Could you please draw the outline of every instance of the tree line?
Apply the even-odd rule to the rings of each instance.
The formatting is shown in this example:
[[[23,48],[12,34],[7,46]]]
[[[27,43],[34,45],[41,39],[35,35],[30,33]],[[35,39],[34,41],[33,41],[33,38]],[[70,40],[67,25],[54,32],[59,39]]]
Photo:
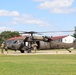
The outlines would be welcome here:
[[[6,40],[12,37],[19,36],[21,36],[19,32],[15,31],[4,31],[0,33],[0,43],[1,43]]]

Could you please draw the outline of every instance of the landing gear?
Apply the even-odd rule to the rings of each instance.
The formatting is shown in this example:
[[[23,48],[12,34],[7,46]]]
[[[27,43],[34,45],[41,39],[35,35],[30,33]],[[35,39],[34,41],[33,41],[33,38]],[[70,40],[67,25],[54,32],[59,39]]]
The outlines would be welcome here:
[[[29,48],[28,47],[27,53],[31,53],[31,49]]]
[[[24,50],[20,50],[21,53],[24,53]]]
[[[69,51],[70,54],[71,52],[71,50],[67,49],[65,50]]]

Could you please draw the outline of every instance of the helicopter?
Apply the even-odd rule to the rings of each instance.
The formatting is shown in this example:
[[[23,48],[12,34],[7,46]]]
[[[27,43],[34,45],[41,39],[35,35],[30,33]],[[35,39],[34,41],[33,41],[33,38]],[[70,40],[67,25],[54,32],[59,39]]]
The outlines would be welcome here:
[[[69,52],[72,52],[68,49],[74,46],[74,43],[68,44],[67,43],[61,43],[60,41],[59,43],[54,42],[50,37],[47,36],[36,36],[34,34],[40,34],[41,35],[41,33],[50,33],[50,31],[49,32],[35,32],[35,31],[24,32],[23,30],[21,34],[30,34],[30,36],[25,36],[21,38],[18,38],[13,40],[6,40],[5,50],[11,49],[11,50],[15,50],[16,51],[16,50],[19,50],[21,53],[24,53],[26,51],[27,53],[31,53],[31,50],[33,50],[33,47],[31,46],[36,43],[37,44],[37,50],[48,50],[48,49],[67,49]],[[72,31],[61,31],[61,32],[72,32]],[[57,32],[57,31],[51,31],[51,32]],[[59,31],[58,31],[59,32]]]
[[[18,50],[22,53],[24,53],[26,50],[28,54],[29,53],[30,53],[32,48],[32,46],[31,48],[32,44],[36,43],[38,45],[37,48],[38,49],[45,49],[45,47],[43,44],[47,44],[46,45],[48,44],[49,46],[46,47],[46,49],[51,49],[49,48],[50,46],[49,41],[50,41],[50,37],[44,36],[33,36],[33,34],[37,34],[37,32],[32,31],[28,32],[20,33],[22,34],[30,34],[30,36],[26,36],[19,38],[21,37],[17,37],[16,39],[16,37],[13,39],[14,38],[6,40],[5,43],[5,48],[6,52],[8,49],[15,50],[15,51]],[[43,46],[43,47],[42,48],[42,46]]]

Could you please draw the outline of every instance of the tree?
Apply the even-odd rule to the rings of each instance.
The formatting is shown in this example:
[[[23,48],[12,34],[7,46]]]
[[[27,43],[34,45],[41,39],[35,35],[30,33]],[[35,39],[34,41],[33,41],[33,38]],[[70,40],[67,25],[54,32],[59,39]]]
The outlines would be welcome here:
[[[76,38],[76,26],[74,32],[73,36]]]
[[[0,43],[8,39],[9,38],[17,36],[22,36],[18,33],[20,32],[13,31],[15,32],[9,31],[5,31],[1,33],[0,36]]]

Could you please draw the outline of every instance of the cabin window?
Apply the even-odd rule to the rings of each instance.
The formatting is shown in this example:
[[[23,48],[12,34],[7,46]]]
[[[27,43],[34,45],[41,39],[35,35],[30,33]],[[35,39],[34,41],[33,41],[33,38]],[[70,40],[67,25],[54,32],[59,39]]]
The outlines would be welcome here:
[[[28,46],[28,42],[26,42],[26,46]]]

